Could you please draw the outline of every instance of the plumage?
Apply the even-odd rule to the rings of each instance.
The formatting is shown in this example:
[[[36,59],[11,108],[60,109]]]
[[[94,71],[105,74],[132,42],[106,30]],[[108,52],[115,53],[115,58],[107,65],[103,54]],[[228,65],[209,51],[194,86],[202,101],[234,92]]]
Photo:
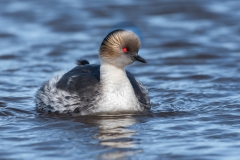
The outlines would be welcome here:
[[[100,55],[101,65],[89,64],[88,60],[78,60],[76,67],[64,74],[63,73],[59,73],[52,77],[49,81],[45,82],[37,92],[35,100],[37,110],[43,112],[54,112],[75,114],[79,115],[94,114],[112,114],[125,113],[142,112],[150,109],[150,102],[147,89],[142,84],[136,80],[132,74],[124,69],[125,66],[130,64],[137,60],[145,63],[145,60],[140,57],[137,53],[140,47],[140,42],[137,36],[133,33],[129,31],[119,30],[115,30],[107,35],[104,39],[100,47]],[[125,47],[128,49],[128,53],[122,53],[121,47]]]

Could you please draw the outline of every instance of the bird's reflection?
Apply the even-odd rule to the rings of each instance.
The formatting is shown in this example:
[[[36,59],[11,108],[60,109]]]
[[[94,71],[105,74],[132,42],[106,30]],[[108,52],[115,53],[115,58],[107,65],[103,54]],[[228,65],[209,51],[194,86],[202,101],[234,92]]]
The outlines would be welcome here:
[[[126,116],[103,116],[85,117],[84,119],[84,123],[98,127],[98,133],[93,137],[98,139],[100,145],[105,147],[109,147],[110,151],[102,154],[101,153],[100,158],[107,159],[114,159],[123,158],[127,156],[135,155],[135,154],[141,152],[139,151],[141,150],[137,149],[137,144],[133,137],[137,132],[136,130],[128,128],[137,122],[137,119],[134,117],[128,115]],[[81,121],[82,122],[83,118]]]
[[[103,119],[98,122],[99,126],[99,131],[100,131],[97,137],[100,140],[100,144],[103,145],[112,147],[117,148],[126,148],[133,147],[134,145],[134,144],[131,137],[135,134],[136,134],[136,131],[128,128],[126,127],[133,125],[136,121],[136,119],[132,118],[105,118],[107,119]]]

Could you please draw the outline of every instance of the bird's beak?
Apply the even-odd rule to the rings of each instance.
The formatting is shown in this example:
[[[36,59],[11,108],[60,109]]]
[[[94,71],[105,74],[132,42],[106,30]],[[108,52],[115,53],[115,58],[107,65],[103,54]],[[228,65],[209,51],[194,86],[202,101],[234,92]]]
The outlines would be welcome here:
[[[142,57],[138,55],[134,55],[133,58],[133,60],[138,61],[143,63],[147,63],[146,62]]]

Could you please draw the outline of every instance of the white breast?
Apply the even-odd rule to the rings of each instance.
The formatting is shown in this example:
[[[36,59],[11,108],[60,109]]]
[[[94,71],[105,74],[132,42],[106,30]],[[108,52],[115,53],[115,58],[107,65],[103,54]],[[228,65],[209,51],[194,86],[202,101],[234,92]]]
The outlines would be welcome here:
[[[135,95],[133,88],[128,78],[124,69],[125,68],[118,68],[118,67],[107,64],[102,64],[100,70],[101,93],[101,97],[99,102],[98,104],[99,108],[98,111],[107,113],[108,112],[125,112],[125,111],[129,112],[133,111],[138,111],[139,105],[138,99]]]

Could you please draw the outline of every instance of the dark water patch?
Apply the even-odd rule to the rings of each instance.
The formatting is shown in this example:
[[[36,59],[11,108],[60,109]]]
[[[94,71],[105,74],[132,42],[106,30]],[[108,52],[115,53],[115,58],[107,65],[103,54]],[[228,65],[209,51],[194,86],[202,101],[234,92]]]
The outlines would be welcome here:
[[[35,44],[31,46],[31,49],[35,50],[42,49],[47,49],[45,48],[49,49],[47,48],[52,48],[56,46],[56,43],[52,42],[53,43],[48,43],[44,44],[46,43],[40,44]]]
[[[172,109],[168,109],[171,111],[164,111],[164,109],[162,110],[158,110],[152,111],[155,113],[151,114],[151,117],[166,118],[170,118],[177,117],[175,118],[180,117],[191,116],[195,114],[194,112],[182,111],[176,111],[175,109],[175,111]]]
[[[13,54],[6,54],[4,55],[0,55],[0,60],[9,60],[18,58],[19,57]]]
[[[239,82],[239,78],[237,77],[221,77],[214,79],[213,82],[222,83],[226,83]]]
[[[9,117],[10,116],[14,116],[16,114],[12,112],[7,110],[1,110],[0,112],[0,116],[5,116]]]
[[[2,102],[0,102],[0,107],[6,107],[7,106],[6,103]]]
[[[183,125],[178,125],[171,127],[167,128],[170,130],[176,130],[174,131],[185,130],[187,132],[189,130],[193,130],[194,127],[198,128],[200,126],[195,125],[193,126],[192,124],[188,125],[189,124],[185,124]]]
[[[20,68],[13,68],[4,70],[2,71],[7,72],[12,73],[20,70]]]
[[[5,108],[0,110],[0,116],[7,116],[5,117],[13,116],[28,115],[33,114],[33,112],[25,109],[26,108],[19,109],[21,108],[16,108],[8,107],[6,106]]]
[[[63,42],[60,44],[55,46],[47,55],[52,56],[59,56],[63,55],[70,56],[71,49],[72,50],[76,50],[78,53],[80,49],[79,46],[83,44],[79,41],[66,41],[68,42]]]
[[[165,43],[161,45],[162,47],[175,48],[180,48],[185,47],[183,48],[187,47],[191,47],[198,46],[198,44],[196,44],[188,42],[180,41],[181,40],[178,41]]]
[[[152,76],[152,78],[150,79],[157,80],[166,81],[171,80],[176,81],[185,79],[185,77],[180,77],[174,76],[174,77],[169,75],[169,76],[165,74],[164,76],[162,75],[156,75]]]
[[[209,80],[213,78],[211,75],[193,75],[186,77],[186,78],[194,80]]]
[[[215,19],[219,17],[219,15],[210,11],[207,10],[201,3],[201,1],[192,1],[186,0],[188,1],[180,2],[179,4],[175,5],[173,1],[161,1],[152,3],[152,7],[151,5],[152,10],[148,10],[150,11],[149,15],[162,15],[171,14],[169,15],[176,14],[181,14],[181,13],[190,18],[195,19]],[[193,7],[197,5],[198,7]],[[159,7],[160,5],[160,9]]]
[[[53,49],[52,51],[47,54],[50,56],[56,56],[63,55],[64,54],[64,50],[60,48],[59,49],[57,48],[58,49]]]
[[[79,49],[79,45],[80,47],[83,43],[85,46],[85,43],[90,43],[92,42],[77,40],[70,40],[66,41],[61,42],[61,44],[59,45],[63,46],[68,49]]]
[[[32,22],[36,21],[37,18],[35,13],[31,11],[15,11],[11,12],[7,12],[3,13],[3,16],[7,16],[6,17],[14,19],[14,21],[27,22]]]
[[[216,131],[214,134],[206,137],[208,139],[222,139],[220,140],[234,139],[239,140],[240,138],[240,134],[238,133],[221,133],[223,134],[217,133],[216,135]]]
[[[177,56],[167,57],[163,59],[164,65],[190,65],[188,66],[193,65],[204,65],[208,64],[207,60],[206,62],[205,59],[197,59],[196,57],[189,55],[187,56],[181,56],[183,57]]]
[[[21,113],[22,114],[32,114],[32,112],[24,109],[17,108],[7,107],[6,109],[9,111],[19,114]]]
[[[33,97],[18,97],[14,96],[16,97],[0,97],[0,100],[6,101],[10,101],[10,102],[14,101],[15,102],[27,99],[31,98]]]
[[[216,54],[206,53],[200,53],[195,56],[194,57],[194,58],[199,59],[214,59],[221,58],[221,56]]]
[[[63,15],[59,18],[55,19],[48,22],[46,22],[46,25],[50,27],[51,27],[51,29],[55,32],[64,32],[68,33],[75,32],[83,31],[85,28],[85,26],[80,22],[82,21],[75,21],[75,19],[72,19],[74,18],[68,15]]]
[[[1,33],[0,31],[0,38],[12,38],[17,37],[13,34],[9,33]]]

